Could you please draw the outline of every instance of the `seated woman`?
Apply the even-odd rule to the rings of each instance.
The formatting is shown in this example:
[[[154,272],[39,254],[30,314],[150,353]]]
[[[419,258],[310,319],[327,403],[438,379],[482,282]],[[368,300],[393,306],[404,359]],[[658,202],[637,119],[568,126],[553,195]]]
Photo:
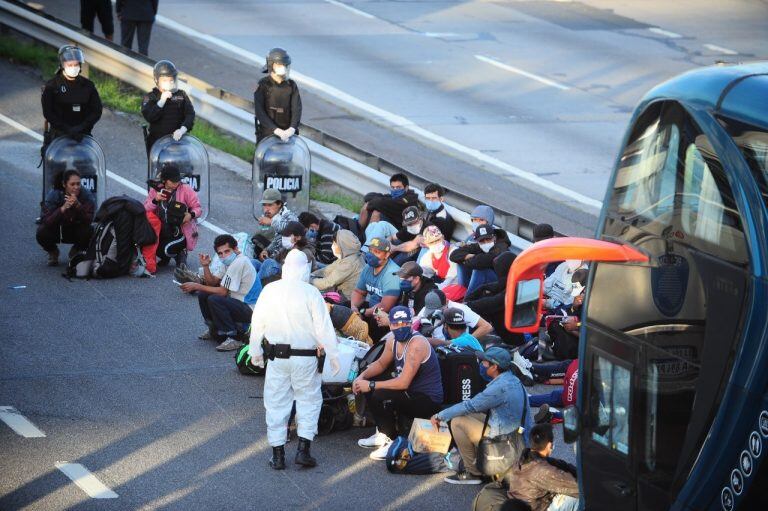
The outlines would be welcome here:
[[[58,264],[59,252],[57,245],[63,243],[73,245],[69,253],[70,257],[78,251],[87,251],[91,235],[91,224],[93,220],[95,205],[95,199],[89,191],[81,187],[81,175],[75,170],[66,170],[56,182],[55,188],[48,193],[42,206],[41,223],[37,230],[36,237],[38,243],[48,253],[48,266],[54,266]]]
[[[364,257],[360,251],[361,245],[359,239],[349,230],[340,230],[335,233],[332,250],[336,260],[327,266],[317,270],[311,274],[310,283],[322,291],[335,291],[341,294],[344,302],[348,303],[365,265]]]
[[[424,243],[428,250],[420,256],[418,261],[425,275],[432,278],[440,290],[444,292],[449,300],[459,302],[463,300],[466,290],[459,282],[457,263],[453,262],[450,258],[455,249],[444,236],[437,226],[432,225],[425,228],[423,235]]]

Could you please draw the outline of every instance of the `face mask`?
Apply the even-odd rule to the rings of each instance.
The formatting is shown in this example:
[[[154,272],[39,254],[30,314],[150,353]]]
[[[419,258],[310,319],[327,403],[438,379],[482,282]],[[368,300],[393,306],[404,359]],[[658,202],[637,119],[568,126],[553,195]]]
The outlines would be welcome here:
[[[377,268],[381,263],[380,259],[376,256],[370,252],[369,252],[365,254],[365,263],[374,268]]]
[[[176,86],[176,82],[174,79],[173,81],[167,82],[159,82],[158,84],[158,88],[163,91],[175,91],[177,87]]]
[[[342,253],[340,248],[336,243],[332,244],[332,252],[334,256],[338,259],[342,259]]]
[[[572,291],[571,295],[575,297],[580,295],[583,291],[584,290],[584,286],[580,283],[573,283]]]
[[[407,191],[403,188],[404,189],[399,189],[391,188],[391,197],[394,198],[399,198],[404,196],[406,192]]]
[[[281,243],[283,248],[287,249],[291,249],[292,248],[294,244],[291,236],[282,236],[281,239]]]
[[[439,209],[441,205],[441,201],[436,201],[426,200],[425,203],[426,209],[431,212],[435,211]]]
[[[484,381],[488,382],[492,381],[492,377],[487,373],[488,368],[485,365],[481,364],[479,366],[479,373],[481,377]]]
[[[221,262],[226,266],[228,266],[233,263],[237,256],[237,254],[233,252],[228,257],[224,258],[220,258]]]
[[[487,242],[485,243],[480,243],[478,244],[481,249],[484,253],[488,253],[493,247],[494,246],[494,242]]]
[[[80,73],[80,69],[81,70],[80,66],[72,66],[70,67],[66,67],[64,68],[64,72],[68,77],[73,78],[77,77]]]
[[[420,233],[422,225],[421,223],[417,223],[417,224],[410,225],[406,227],[407,232],[410,234],[417,235]]]
[[[317,230],[311,229],[307,231],[307,238],[313,240],[317,238],[317,234],[318,234]]]
[[[445,247],[443,243],[437,243],[433,244],[428,247],[430,253],[436,256],[440,256],[443,252]]]
[[[274,73],[278,76],[284,77],[287,73],[287,69],[286,66],[280,65],[274,65],[273,68]]]
[[[413,289],[413,285],[411,281],[409,280],[401,280],[400,285],[400,290],[403,292],[408,293]]]
[[[397,342],[406,342],[412,337],[412,333],[411,326],[403,326],[405,327],[400,327],[392,330],[394,337]]]

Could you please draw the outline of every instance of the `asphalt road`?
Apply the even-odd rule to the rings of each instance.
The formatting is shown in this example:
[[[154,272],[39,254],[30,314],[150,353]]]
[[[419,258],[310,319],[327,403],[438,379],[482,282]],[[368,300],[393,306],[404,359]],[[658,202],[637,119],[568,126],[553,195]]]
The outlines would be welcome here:
[[[5,335],[0,347],[0,407],[11,406],[43,432],[45,437],[27,439],[0,422],[0,510],[275,509],[324,509],[345,510],[382,509],[467,510],[478,488],[443,484],[441,476],[394,476],[355,444],[357,439],[370,434],[372,429],[355,429],[319,438],[312,448],[321,465],[315,469],[275,472],[268,468],[261,378],[247,378],[236,372],[232,355],[215,352],[213,344],[195,339],[203,327],[194,298],[182,295],[172,281],[172,269],[161,269],[156,279],[66,280],[60,276],[62,269],[45,267],[45,255],[35,243],[33,218],[37,215],[40,190],[39,141],[0,121],[0,167],[4,181],[0,191],[0,213],[4,243],[0,244],[0,319]],[[108,169],[138,186],[143,183],[146,162],[136,121],[106,110],[94,133],[105,149]],[[39,76],[0,60],[0,113],[39,133]],[[224,169],[213,168],[220,185],[214,187],[214,210],[208,221],[227,229],[252,227],[246,183]],[[92,499],[56,467],[64,462],[81,464],[117,495],[117,499]],[[201,229],[199,249],[208,251],[214,235],[209,229]],[[555,455],[574,461],[572,449],[559,443]],[[112,181],[109,194],[135,193]],[[293,456],[295,441],[288,446],[288,455]],[[532,392],[551,390],[539,385]]]

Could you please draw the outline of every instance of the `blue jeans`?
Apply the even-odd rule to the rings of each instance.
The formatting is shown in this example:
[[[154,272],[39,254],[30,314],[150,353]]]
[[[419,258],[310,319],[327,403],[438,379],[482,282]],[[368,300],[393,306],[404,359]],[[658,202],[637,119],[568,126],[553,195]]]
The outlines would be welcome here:
[[[272,258],[268,258],[263,261],[259,261],[258,259],[252,259],[251,261],[258,274],[258,278],[261,280],[271,277],[280,273],[281,268],[281,264]]]
[[[467,288],[467,294],[471,293],[479,287],[485,284],[495,282],[498,280],[497,273],[492,269],[475,270],[459,263],[458,268],[458,273],[459,283],[463,286]]]
[[[532,407],[539,407],[545,404],[549,405],[551,407],[562,408],[563,404],[562,399],[563,389],[560,388],[547,394],[529,395],[529,405]],[[556,412],[552,412],[554,417],[557,418],[562,419],[562,412],[559,410]]]
[[[548,508],[548,511],[578,511],[579,499],[564,495],[559,494],[554,497],[552,502]]]

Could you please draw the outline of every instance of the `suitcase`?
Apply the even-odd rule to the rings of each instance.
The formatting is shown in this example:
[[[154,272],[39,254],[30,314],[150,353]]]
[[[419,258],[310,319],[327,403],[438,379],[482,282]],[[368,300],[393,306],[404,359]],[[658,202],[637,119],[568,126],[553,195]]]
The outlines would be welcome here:
[[[435,349],[440,366],[444,393],[444,404],[448,405],[467,400],[484,390],[486,383],[479,374],[479,366],[477,358],[472,350],[463,349],[447,346],[441,346]]]

